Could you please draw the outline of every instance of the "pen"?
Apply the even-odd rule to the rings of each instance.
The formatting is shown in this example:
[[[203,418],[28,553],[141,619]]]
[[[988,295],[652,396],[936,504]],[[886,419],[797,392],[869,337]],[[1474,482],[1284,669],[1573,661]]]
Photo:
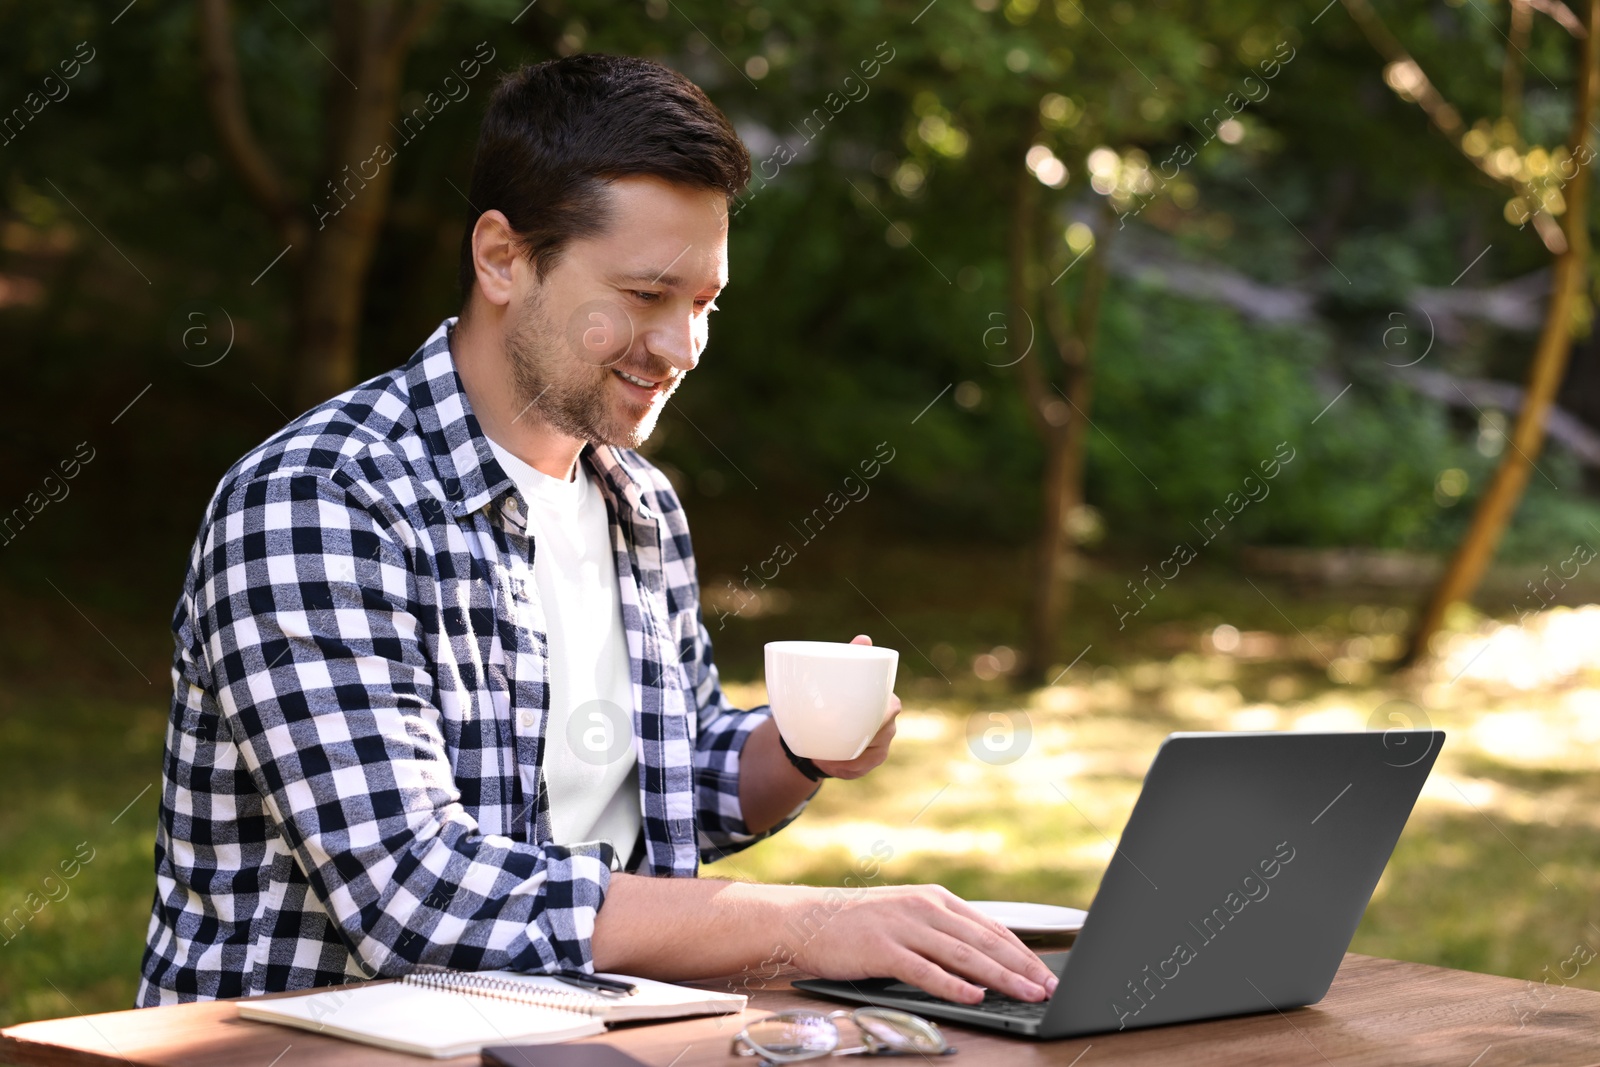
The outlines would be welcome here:
[[[601,976],[570,969],[553,972],[553,977],[573,985],[611,996],[629,996],[637,993],[637,987],[632,984]]]

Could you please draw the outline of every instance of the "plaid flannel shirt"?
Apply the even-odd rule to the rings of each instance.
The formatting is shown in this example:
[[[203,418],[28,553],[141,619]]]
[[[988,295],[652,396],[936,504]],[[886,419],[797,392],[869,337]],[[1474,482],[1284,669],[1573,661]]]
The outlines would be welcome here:
[[[204,515],[175,617],[174,685],[155,853],[157,883],[137,1001],[142,1005],[255,994],[403,974],[423,964],[466,969],[593,969],[590,940],[615,858],[605,843],[552,845],[545,792],[526,795],[519,768],[540,767],[548,700],[547,635],[517,618],[540,618],[521,494],[496,461],[471,410],[449,351],[450,317],[405,364],[303,414],[224,475]],[[706,862],[762,839],[745,827],[738,795],[741,747],[769,710],[738,711],[724,699],[700,612],[695,566],[682,506],[665,477],[634,451],[586,445],[580,460],[596,478],[607,506],[633,681],[632,723],[644,828],[640,874],[690,877]]]

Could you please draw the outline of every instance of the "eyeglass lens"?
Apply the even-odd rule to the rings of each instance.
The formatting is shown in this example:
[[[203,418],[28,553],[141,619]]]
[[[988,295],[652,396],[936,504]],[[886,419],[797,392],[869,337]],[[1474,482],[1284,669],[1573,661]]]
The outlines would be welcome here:
[[[796,1012],[776,1015],[751,1023],[744,1031],[747,1039],[758,1051],[785,1056],[804,1054],[821,1055],[833,1050],[839,1044],[839,1032],[831,1020],[819,1013]]]
[[[895,1051],[937,1054],[945,1049],[946,1043],[940,1031],[932,1024],[916,1016],[891,1009],[868,1008],[856,1010],[853,1019],[862,1032],[882,1046]]]

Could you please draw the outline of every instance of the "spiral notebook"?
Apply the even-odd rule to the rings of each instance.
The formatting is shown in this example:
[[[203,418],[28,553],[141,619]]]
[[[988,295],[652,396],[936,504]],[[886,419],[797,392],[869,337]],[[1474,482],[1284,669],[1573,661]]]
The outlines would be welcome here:
[[[609,1023],[740,1012],[748,999],[745,995],[713,992],[623,975],[608,975],[636,985],[637,993],[620,999],[577,989],[551,977],[505,971],[471,973],[448,971],[412,974],[396,982],[332,988],[299,996],[239,1002],[240,1018],[290,1026],[413,1054],[442,1058],[478,1053],[485,1045],[553,1043],[603,1033]]]

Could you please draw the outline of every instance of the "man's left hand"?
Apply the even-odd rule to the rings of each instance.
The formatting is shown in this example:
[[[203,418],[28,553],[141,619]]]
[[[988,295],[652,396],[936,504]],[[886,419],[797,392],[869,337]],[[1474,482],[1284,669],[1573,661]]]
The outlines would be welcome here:
[[[891,692],[885,721],[866,748],[856,758],[846,761],[814,760],[815,765],[826,774],[841,779],[855,779],[863,776],[884,762],[887,757],[890,742],[896,731],[895,720],[901,709],[901,700]],[[872,640],[866,635],[858,635],[850,643],[870,645]]]

